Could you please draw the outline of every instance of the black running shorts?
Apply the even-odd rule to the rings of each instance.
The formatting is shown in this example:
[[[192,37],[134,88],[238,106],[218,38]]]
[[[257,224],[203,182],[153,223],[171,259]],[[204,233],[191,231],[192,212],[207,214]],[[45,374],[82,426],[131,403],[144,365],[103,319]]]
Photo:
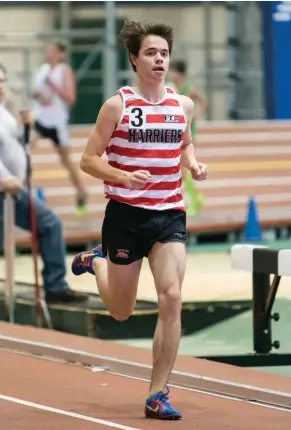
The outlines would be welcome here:
[[[103,253],[109,256],[111,263],[126,265],[146,257],[154,244],[159,241],[163,243],[176,241],[184,243],[187,241],[186,224],[186,213],[180,210],[166,210],[162,211],[140,208],[121,203],[111,199],[106,206],[105,215],[102,227],[102,239]]]
[[[52,141],[56,147],[62,146],[66,146],[68,144],[69,140],[68,126],[66,124],[62,124],[58,126],[54,127],[47,127],[42,125],[39,121],[35,121],[34,126],[34,130],[43,138],[44,138],[48,139]]]

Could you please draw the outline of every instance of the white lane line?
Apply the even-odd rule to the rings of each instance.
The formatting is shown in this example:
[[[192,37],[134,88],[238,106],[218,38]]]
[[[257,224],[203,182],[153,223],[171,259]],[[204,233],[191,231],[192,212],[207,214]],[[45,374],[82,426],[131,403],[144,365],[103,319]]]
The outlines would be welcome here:
[[[24,406],[30,407],[48,412],[49,412],[74,418],[99,424],[109,427],[118,429],[123,430],[142,430],[136,428],[125,426],[117,423],[87,416],[55,408],[39,404],[8,396],[0,394],[0,399],[10,402],[18,404]]]
[[[240,398],[225,394],[208,391],[201,390],[197,388],[184,387],[176,384],[168,384],[168,386],[178,389],[197,393],[208,396],[216,397],[237,402],[249,404],[253,406],[262,407],[290,413],[291,409],[287,409],[276,405],[261,403],[258,401],[246,398]],[[150,382],[150,380],[145,378],[137,377],[109,371],[108,373],[118,376],[124,377],[129,379],[140,380],[138,381]]]

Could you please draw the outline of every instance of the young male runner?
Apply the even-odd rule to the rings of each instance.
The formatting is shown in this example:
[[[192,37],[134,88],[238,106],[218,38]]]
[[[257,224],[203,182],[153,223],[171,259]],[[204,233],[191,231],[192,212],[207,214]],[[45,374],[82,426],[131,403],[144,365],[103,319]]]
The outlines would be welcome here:
[[[75,80],[71,67],[65,61],[65,54],[66,50],[65,45],[61,42],[54,42],[47,47],[45,57],[45,63],[41,65],[34,79],[32,96],[34,100],[34,136],[32,144],[34,147],[38,140],[43,138],[50,139],[55,146],[59,154],[62,163],[69,173],[71,180],[77,191],[76,214],[83,215],[86,203],[86,192],[77,168],[71,158],[69,147],[69,109],[75,102],[76,95]]]
[[[122,88],[102,106],[81,159],[81,169],[88,174],[104,181],[106,196],[109,200],[106,209],[102,229],[102,245],[77,255],[72,262],[72,272],[77,275],[87,272],[95,275],[100,295],[112,316],[119,321],[126,320],[134,310],[138,284],[143,258],[148,258],[157,291],[159,314],[153,342],[153,367],[149,395],[145,404],[145,417],[164,419],[181,419],[181,413],[170,406],[167,384],[177,355],[181,331],[181,288],[184,276],[186,259],[185,244],[187,238],[185,209],[181,192],[181,164],[190,171],[194,180],[204,180],[207,175],[207,166],[196,161],[190,130],[193,114],[193,103],[188,97],[180,96],[164,85],[173,43],[173,29],[164,23],[152,23],[126,22],[119,36],[127,48],[132,66],[137,75],[136,86]],[[108,161],[100,157],[107,152]]]

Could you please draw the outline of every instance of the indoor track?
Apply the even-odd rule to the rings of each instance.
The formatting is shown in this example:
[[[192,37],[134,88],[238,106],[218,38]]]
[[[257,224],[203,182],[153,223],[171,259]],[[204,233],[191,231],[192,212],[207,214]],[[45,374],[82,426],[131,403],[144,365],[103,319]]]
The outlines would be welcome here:
[[[25,342],[47,342],[47,344],[73,348],[80,352],[82,346],[87,352],[92,353],[92,347],[105,358],[111,350],[112,360],[122,363],[128,353],[132,353],[128,359],[139,361],[142,354],[146,360],[149,352],[97,340],[78,337],[44,330],[1,323],[0,330],[2,339],[0,343],[3,348],[0,352],[0,375],[1,385],[0,392],[1,428],[8,430],[93,430],[111,428],[130,430],[137,429],[151,430],[171,427],[183,430],[236,429],[289,430],[291,421],[291,409],[287,409],[248,402],[220,395],[200,392],[194,389],[175,387],[171,387],[171,400],[174,406],[183,412],[183,419],[178,422],[169,422],[146,420],[143,416],[143,407],[148,388],[148,382],[142,378],[134,378],[102,370],[93,372],[91,367],[53,358],[32,355],[32,351],[26,346]],[[215,371],[215,367],[219,368],[220,378],[222,370],[233,380],[239,383],[243,375],[241,370],[228,366],[206,363],[199,360],[188,358],[185,362],[185,372],[189,371],[189,363],[193,366],[193,370],[200,373],[204,366],[206,374]],[[261,380],[260,372],[254,372],[244,369],[249,378],[253,377],[254,384],[266,385],[266,379],[270,378],[270,383],[276,389],[290,387],[290,379],[263,375]],[[27,349],[26,353],[16,351],[17,347],[8,348],[4,335],[13,337],[19,342],[25,341],[22,351]],[[179,370],[184,357],[178,360]]]

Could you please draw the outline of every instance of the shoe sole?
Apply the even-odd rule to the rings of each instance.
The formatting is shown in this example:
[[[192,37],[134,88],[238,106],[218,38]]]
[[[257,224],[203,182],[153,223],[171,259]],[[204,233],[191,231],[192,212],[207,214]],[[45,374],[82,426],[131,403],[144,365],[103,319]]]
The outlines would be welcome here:
[[[176,415],[170,415],[163,417],[157,415],[153,413],[152,415],[150,412],[145,415],[145,418],[153,419],[164,420],[181,420],[182,418],[182,416]]]

